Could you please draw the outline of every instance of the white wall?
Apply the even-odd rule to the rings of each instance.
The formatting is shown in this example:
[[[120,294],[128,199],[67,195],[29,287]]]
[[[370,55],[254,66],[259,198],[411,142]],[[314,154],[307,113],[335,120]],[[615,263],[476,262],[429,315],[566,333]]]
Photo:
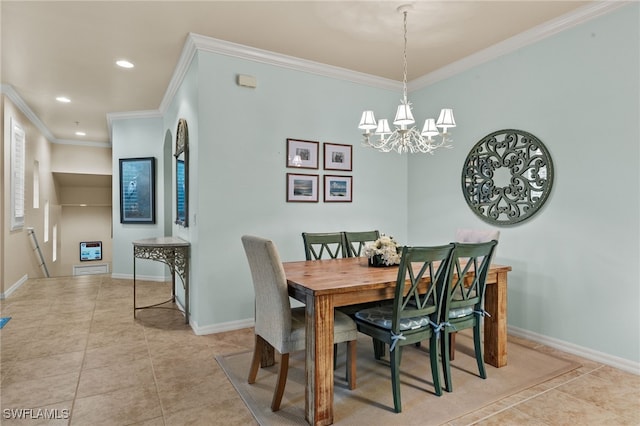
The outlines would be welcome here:
[[[501,229],[497,261],[514,267],[509,276],[509,325],[629,360],[640,361],[639,210],[639,166],[640,60],[639,7],[636,3],[456,76],[412,95],[417,107],[454,105],[459,128],[454,129],[456,149],[430,157],[411,156],[409,166],[409,226],[411,243],[439,243],[451,240],[457,227],[489,228],[466,205],[461,188],[462,167],[469,150],[486,135],[500,129],[521,129],[536,135],[550,151],[556,175],[551,195],[540,212],[525,223]]]
[[[53,262],[53,241],[51,231],[54,225],[60,226],[60,207],[51,169],[51,146],[45,137],[23,112],[17,107],[11,99],[3,94],[0,99],[2,106],[2,157],[3,167],[2,186],[3,228],[0,254],[3,258],[2,267],[0,271],[0,297],[5,297],[22,284],[26,278],[39,278],[45,276],[40,267],[40,263],[30,243],[28,228],[33,228],[37,238],[50,275],[56,276],[59,262]],[[11,218],[10,214],[11,174],[10,159],[10,123],[12,118],[16,120],[25,132],[25,218],[24,227],[14,230],[10,229]],[[39,165],[39,207],[34,207],[34,184],[33,173],[35,160]],[[44,221],[45,201],[49,202],[49,226],[46,243]]]
[[[58,237],[60,241],[59,265],[58,274],[62,276],[73,275],[73,267],[77,265],[90,266],[106,264],[112,271],[111,262],[113,254],[111,234],[112,222],[112,206],[66,206],[62,205],[61,224],[58,230]],[[79,245],[83,241],[102,241],[102,261],[80,261],[79,256],[80,252]]]

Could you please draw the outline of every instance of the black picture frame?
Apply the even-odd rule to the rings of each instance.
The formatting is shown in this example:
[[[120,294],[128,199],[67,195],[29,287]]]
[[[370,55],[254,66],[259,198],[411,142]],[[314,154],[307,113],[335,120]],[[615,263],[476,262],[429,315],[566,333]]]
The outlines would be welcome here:
[[[324,202],[352,202],[352,196],[353,176],[324,175]]]
[[[352,145],[330,143],[326,142],[323,144],[324,148],[324,169],[327,170],[348,171],[352,171]]]
[[[119,185],[120,195],[120,223],[127,224],[156,224],[155,199],[155,157],[146,157],[144,158],[128,158],[119,160],[119,175],[120,181]]]
[[[303,174],[287,173],[286,192],[287,190],[286,201],[289,202],[318,202],[319,200],[318,188],[319,182],[319,175],[315,174]]]
[[[289,168],[314,169],[319,169],[319,142],[299,139],[288,138],[286,148],[287,158],[286,166]]]

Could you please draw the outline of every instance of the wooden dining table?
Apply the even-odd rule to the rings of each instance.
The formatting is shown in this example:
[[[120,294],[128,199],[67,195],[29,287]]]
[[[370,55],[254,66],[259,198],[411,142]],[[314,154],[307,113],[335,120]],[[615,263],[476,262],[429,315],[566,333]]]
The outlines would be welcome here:
[[[333,423],[333,361],[333,345],[334,309],[338,307],[393,298],[397,276],[398,267],[370,267],[366,258],[362,257],[351,258],[287,262],[283,263],[290,296],[304,303],[306,312],[306,379],[305,404],[306,420],[312,425],[328,425]],[[507,304],[507,273],[511,270],[510,266],[496,265],[492,264],[488,276],[485,297],[485,309],[492,316],[484,318],[484,354],[485,362],[496,367],[501,367],[507,365],[507,337],[506,326]]]

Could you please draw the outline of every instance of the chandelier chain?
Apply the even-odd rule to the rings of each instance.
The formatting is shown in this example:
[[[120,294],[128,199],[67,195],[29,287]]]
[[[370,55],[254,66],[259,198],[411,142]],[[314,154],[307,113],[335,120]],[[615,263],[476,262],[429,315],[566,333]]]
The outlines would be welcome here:
[[[403,11],[404,19],[404,39],[403,62],[404,67],[403,71],[403,100],[406,105],[407,103],[407,46],[407,11]]]

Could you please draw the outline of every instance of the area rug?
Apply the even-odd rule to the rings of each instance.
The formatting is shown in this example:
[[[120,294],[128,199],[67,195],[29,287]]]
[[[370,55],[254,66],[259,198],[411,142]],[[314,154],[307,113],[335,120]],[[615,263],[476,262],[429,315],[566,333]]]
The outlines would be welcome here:
[[[8,322],[11,318],[12,317],[3,317],[1,318],[0,319],[0,329],[2,329]]]
[[[456,356],[452,364],[453,392],[437,397],[434,392],[427,349],[408,346],[403,350],[401,366],[401,396],[403,412],[394,413],[388,356],[379,361],[374,359],[371,339],[361,334],[358,340],[357,371],[357,388],[352,391],[348,390],[345,378],[345,366],[344,345],[340,348],[334,382],[334,425],[441,425],[499,400],[546,381],[579,367],[579,364],[537,351],[513,342],[508,342],[508,365],[499,369],[486,364],[487,379],[483,380],[478,375],[471,335],[459,332],[456,341]],[[278,365],[260,369],[255,385],[248,385],[247,379],[252,354],[251,351],[215,357],[260,425],[305,425],[304,366],[304,352],[291,354],[289,374],[280,411],[274,413],[269,410],[275,384]]]

